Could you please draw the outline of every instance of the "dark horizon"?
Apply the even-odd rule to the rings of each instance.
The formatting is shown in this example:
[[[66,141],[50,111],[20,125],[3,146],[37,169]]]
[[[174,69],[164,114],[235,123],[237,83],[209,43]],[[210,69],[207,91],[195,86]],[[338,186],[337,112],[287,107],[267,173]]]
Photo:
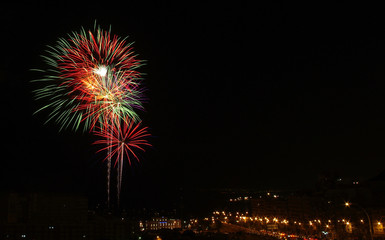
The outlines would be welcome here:
[[[57,6],[53,3],[27,3],[20,7],[12,2],[1,17],[4,27],[0,78],[4,90],[2,123],[4,140],[2,147],[1,188],[11,191],[55,191],[83,192],[96,201],[103,201],[105,194],[105,168],[104,157],[92,143],[95,139],[91,134],[59,129],[54,123],[43,124],[48,117],[42,113],[33,115],[42,103],[34,101],[32,92],[35,87],[30,81],[42,76],[28,69],[45,67],[40,55],[59,38],[73,31],[92,28],[95,20],[105,29],[111,25],[112,33],[123,37],[127,36],[139,58],[146,60],[146,65],[139,69],[146,74],[144,83],[149,101],[145,105],[146,111],[140,114],[153,135],[150,140],[153,146],[140,154],[141,162],[125,168],[122,190],[124,196],[155,205],[177,196],[180,189],[191,190],[221,188],[277,189],[308,188],[315,185],[319,174],[326,172],[338,172],[341,176],[354,177],[365,180],[376,176],[385,170],[384,138],[385,38],[385,17],[377,6],[348,4],[320,5],[311,2],[306,5],[281,4],[249,5],[238,3],[225,4],[187,3],[176,5],[130,1],[111,11],[101,10],[99,5]]]

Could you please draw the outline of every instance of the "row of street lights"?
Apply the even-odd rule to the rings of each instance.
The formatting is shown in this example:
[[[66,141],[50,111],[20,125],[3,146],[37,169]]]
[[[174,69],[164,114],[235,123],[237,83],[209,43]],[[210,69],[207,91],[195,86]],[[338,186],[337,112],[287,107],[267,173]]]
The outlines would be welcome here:
[[[357,204],[355,204],[353,205],[361,209],[365,214],[368,220],[369,230],[370,235],[370,239],[373,240],[373,231],[372,227],[373,229],[372,223],[370,217],[368,213],[365,209],[366,208],[364,208]],[[345,206],[348,207],[352,206],[352,203],[349,202],[345,202]]]
[[[365,215],[367,219],[369,227],[369,229],[370,239],[373,240],[373,227],[371,219],[366,209],[359,205],[355,203],[345,202],[345,207],[350,207],[354,206],[361,210]],[[256,220],[262,220],[262,218],[257,218],[253,219],[252,217],[243,216],[243,213],[241,217],[239,214],[239,212],[238,211],[235,215],[238,220],[244,220],[246,223],[246,219],[250,219],[251,221]],[[225,221],[228,220],[227,215],[231,216],[233,214],[229,213],[225,213],[224,211],[221,212],[217,211],[212,213],[215,215],[222,215],[226,216]],[[277,223],[278,221],[278,219],[274,218],[272,222]],[[282,223],[288,224],[288,222],[285,218]],[[326,224],[326,228],[328,228],[331,221],[329,220],[327,226]],[[265,217],[266,223],[270,222],[268,221],[270,220]],[[314,222],[310,221],[310,225],[313,225],[313,223]],[[361,218],[361,223],[365,222],[362,219]],[[349,225],[349,222],[346,222],[347,225]],[[320,220],[318,220],[318,223],[320,223]],[[294,222],[295,225],[298,222]],[[316,219],[315,222],[316,223],[317,223]],[[379,221],[379,225],[381,224]]]

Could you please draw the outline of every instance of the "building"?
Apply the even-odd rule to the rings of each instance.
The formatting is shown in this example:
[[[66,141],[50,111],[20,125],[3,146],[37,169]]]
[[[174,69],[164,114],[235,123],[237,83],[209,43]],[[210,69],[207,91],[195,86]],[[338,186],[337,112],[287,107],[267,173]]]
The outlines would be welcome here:
[[[135,232],[139,232],[136,220],[126,218],[107,213],[98,213],[88,210],[88,201],[86,197],[81,195],[71,194],[33,193],[13,193],[0,195],[0,239],[41,240],[71,240],[82,239],[94,240],[107,239],[111,240],[126,239],[132,239]]]
[[[385,239],[384,223],[385,219],[385,171],[379,175],[365,181],[358,181],[357,178],[343,178],[330,174],[325,177],[320,177],[320,181],[316,189],[305,191],[299,191],[286,194],[262,194],[258,197],[252,198],[250,202],[253,218],[268,219],[256,226],[274,231],[275,225],[278,225],[278,230],[282,230],[296,234],[303,234],[307,236],[320,236],[327,235],[337,239],[370,239],[371,232],[375,238]]]
[[[22,194],[12,193],[1,196],[0,225],[1,239],[8,239],[83,239],[87,234],[87,225],[88,203],[86,197],[72,195],[50,194],[38,194],[34,193]]]
[[[257,216],[271,217],[280,216],[286,216],[287,214],[287,202],[282,198],[274,198],[267,196],[269,197],[253,198],[251,201],[251,209],[253,214]]]
[[[179,219],[170,219],[163,217],[155,217],[150,220],[145,222],[145,227],[141,222],[140,225],[141,229],[144,230],[153,230],[168,229],[172,229],[181,228],[181,220]]]

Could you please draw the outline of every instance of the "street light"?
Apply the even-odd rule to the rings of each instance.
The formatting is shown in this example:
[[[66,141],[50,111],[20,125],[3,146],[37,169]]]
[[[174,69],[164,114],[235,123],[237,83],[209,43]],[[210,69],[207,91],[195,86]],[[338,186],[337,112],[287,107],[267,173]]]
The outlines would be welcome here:
[[[364,208],[357,204],[353,204],[362,210],[365,214],[368,220],[369,225],[369,229],[371,240],[373,240],[372,224],[371,221],[370,217],[368,213]],[[352,203],[348,202],[345,202],[345,207],[349,207],[352,206]]]

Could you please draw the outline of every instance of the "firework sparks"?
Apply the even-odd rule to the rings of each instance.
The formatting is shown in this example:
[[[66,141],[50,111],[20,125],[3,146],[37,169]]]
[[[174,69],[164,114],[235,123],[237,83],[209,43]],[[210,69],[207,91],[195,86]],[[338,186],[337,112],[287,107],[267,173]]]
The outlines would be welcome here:
[[[49,47],[48,56],[42,56],[49,67],[44,78],[35,81],[43,82],[45,86],[34,91],[36,99],[46,100],[47,104],[38,110],[50,109],[48,121],[55,120],[63,129],[72,126],[76,131],[83,122],[85,129],[92,130],[97,123],[101,124],[105,122],[105,118],[111,119],[113,115],[120,118],[127,116],[138,121],[139,117],[135,110],[142,110],[143,91],[141,87],[141,75],[136,69],[142,65],[143,61],[137,60],[130,44],[116,36],[111,36],[110,32],[97,28],[93,32],[82,29],[79,33],[72,33],[68,39],[60,39],[55,47]]]
[[[151,146],[151,145],[146,138],[151,135],[147,132],[147,127],[141,128],[141,124],[140,122],[136,124],[133,120],[127,118],[120,122],[114,122],[101,129],[100,128],[100,132],[95,132],[96,135],[102,137],[101,139],[94,142],[94,144],[99,144],[105,146],[98,151],[102,151],[107,150],[108,152],[106,159],[114,158],[115,160],[114,167],[117,167],[117,184],[118,200],[119,198],[122,180],[122,174],[124,158],[126,157],[128,161],[129,165],[131,165],[132,157],[138,161],[139,159],[135,152],[137,150],[145,151],[144,146]]]
[[[71,127],[77,131],[83,122],[83,129],[95,132],[97,135],[105,138],[95,142],[106,146],[100,150],[107,150],[107,201],[109,207],[110,197],[110,178],[112,157],[116,157],[115,166],[118,172],[118,203],[121,188],[123,161],[125,155],[131,165],[130,156],[140,161],[133,150],[139,149],[144,151],[143,146],[151,146],[146,139],[148,135],[146,128],[139,128],[140,124],[134,125],[140,120],[136,110],[142,110],[143,92],[141,75],[137,70],[144,62],[138,60],[132,49],[131,44],[107,31],[101,29],[95,25],[94,30],[86,32],[83,28],[79,33],[74,32],[68,35],[68,39],[60,38],[55,47],[48,46],[47,56],[42,56],[49,68],[45,71],[36,70],[47,74],[41,79],[32,81],[42,84],[42,87],[34,91],[36,100],[45,100],[46,104],[35,112],[49,110],[47,122],[54,121],[61,125],[60,130]]]

